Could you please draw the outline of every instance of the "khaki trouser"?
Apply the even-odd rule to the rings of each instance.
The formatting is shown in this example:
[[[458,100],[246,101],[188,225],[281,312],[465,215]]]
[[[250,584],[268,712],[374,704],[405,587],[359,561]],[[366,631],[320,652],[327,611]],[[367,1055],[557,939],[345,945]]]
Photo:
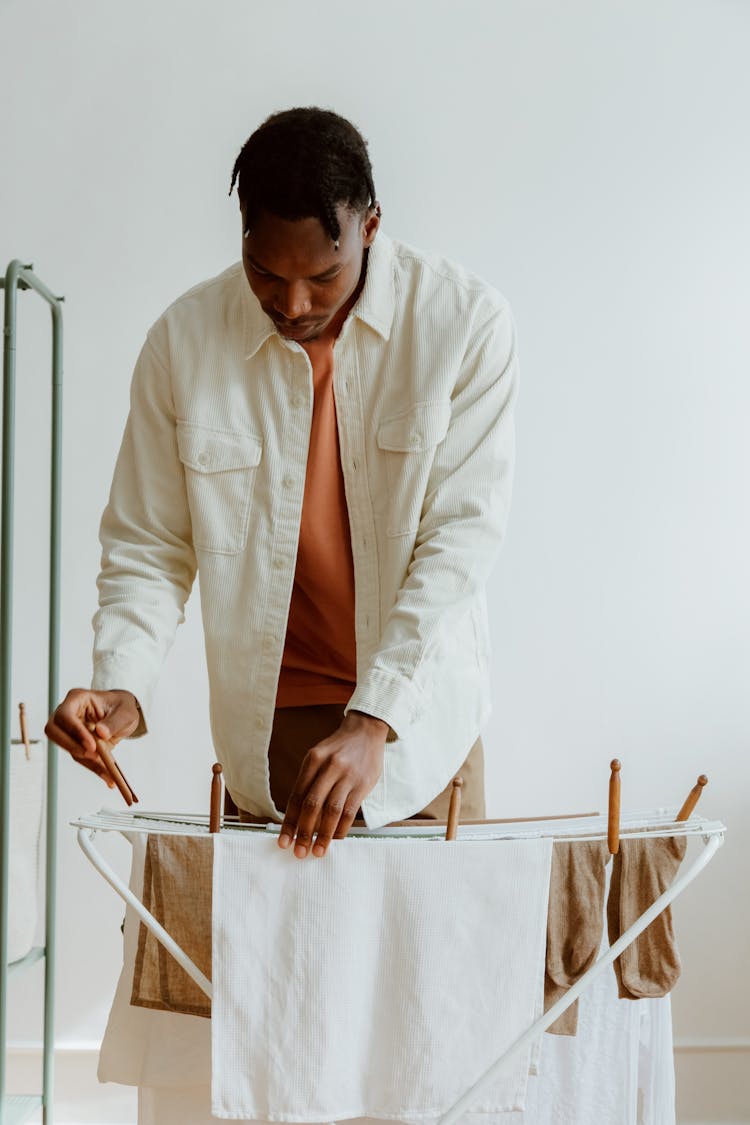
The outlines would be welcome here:
[[[280,708],[276,710],[268,754],[271,791],[276,807],[281,810],[285,809],[295,783],[304,756],[311,747],[333,733],[342,722],[344,707],[340,704],[322,704],[322,705]],[[463,778],[461,809],[461,820],[476,820],[485,818],[484,775],[484,760],[481,739],[477,739],[457,773]],[[415,817],[424,819],[447,820],[451,787],[451,783]],[[259,819],[239,809],[241,820],[252,823]],[[235,807],[228,793],[224,808],[227,813],[234,813]]]

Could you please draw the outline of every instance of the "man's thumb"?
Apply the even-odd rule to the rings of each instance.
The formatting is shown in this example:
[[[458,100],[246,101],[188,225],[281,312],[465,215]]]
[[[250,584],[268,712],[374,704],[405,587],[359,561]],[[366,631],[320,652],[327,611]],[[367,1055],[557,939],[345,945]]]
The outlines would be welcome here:
[[[115,743],[128,735],[135,726],[134,716],[128,713],[129,707],[118,704],[108,714],[106,720],[101,720],[96,724],[95,731],[96,735],[106,742]]]

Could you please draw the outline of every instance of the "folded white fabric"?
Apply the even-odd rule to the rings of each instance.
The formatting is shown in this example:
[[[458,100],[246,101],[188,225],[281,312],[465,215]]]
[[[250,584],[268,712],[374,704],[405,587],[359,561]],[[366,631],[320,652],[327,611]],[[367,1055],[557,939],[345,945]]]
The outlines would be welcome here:
[[[130,1085],[178,1088],[187,1084],[210,1083],[210,1029],[208,1019],[136,1007],[130,1004],[135,960],[138,943],[139,919],[129,906],[126,912],[122,970],[108,1020],[99,1058],[98,1075],[100,1082],[112,1082]],[[142,900],[144,866],[147,838],[145,833],[134,832],[125,834],[133,848],[129,887]]]
[[[640,1015],[639,1080],[638,1084],[640,1112],[637,1125],[675,1125],[676,1113],[675,1100],[676,1096],[673,1039],[670,996],[637,1001]]]
[[[675,1125],[675,1099],[670,997],[634,1001],[618,1000],[614,974],[607,972],[598,977],[580,999],[577,1037],[543,1036],[543,1066],[539,1075],[529,1080],[525,1110],[495,1117],[495,1125],[637,1125]],[[210,1085],[192,1086],[187,1066],[185,1087],[140,1087],[138,1125],[210,1125],[218,1119],[211,1115]],[[462,1120],[469,1125],[480,1125],[484,1118],[476,1114]],[[207,1022],[190,1017],[176,1017],[199,1025]],[[364,1118],[338,1125],[367,1125]]]
[[[538,1076],[529,1078],[525,1112],[508,1115],[503,1125],[633,1125],[641,1121],[637,1113],[640,1096],[639,1052],[640,1008],[644,1001],[618,1001],[615,975],[608,969],[591,984],[580,1000],[577,1036],[543,1036]],[[667,1117],[658,1125],[669,1125]]]
[[[550,839],[442,843],[429,840],[355,839],[334,843],[325,859],[300,861],[278,848],[274,837],[223,835],[215,839],[213,906],[212,1110],[220,1118],[294,1122],[333,1121],[361,1117],[425,1120],[442,1115],[533,1021],[543,986],[547,907],[552,843]],[[472,1111],[491,1115],[523,1106],[530,1056],[521,1051]]]
[[[580,999],[577,1036],[542,1036],[539,1075],[529,1079],[525,1112],[508,1114],[501,1125],[626,1125],[675,1125],[675,1086],[670,997],[629,1000],[619,1000],[616,976],[608,969],[592,982]],[[600,957],[609,946],[605,935],[599,953]]]

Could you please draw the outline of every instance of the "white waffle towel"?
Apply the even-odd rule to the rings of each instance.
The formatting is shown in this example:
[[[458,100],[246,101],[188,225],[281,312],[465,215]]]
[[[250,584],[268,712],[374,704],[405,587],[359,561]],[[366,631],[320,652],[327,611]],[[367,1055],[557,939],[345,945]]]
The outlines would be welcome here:
[[[326,858],[300,861],[278,848],[275,837],[225,835],[215,838],[213,913],[212,1113],[219,1118],[291,1122],[334,1121],[360,1117],[430,1120],[442,1115],[532,1022],[543,987],[547,908],[552,840],[444,842],[409,839],[351,839],[333,843]],[[528,1050],[516,1057],[472,1111],[491,1115],[523,1107],[529,1064]]]

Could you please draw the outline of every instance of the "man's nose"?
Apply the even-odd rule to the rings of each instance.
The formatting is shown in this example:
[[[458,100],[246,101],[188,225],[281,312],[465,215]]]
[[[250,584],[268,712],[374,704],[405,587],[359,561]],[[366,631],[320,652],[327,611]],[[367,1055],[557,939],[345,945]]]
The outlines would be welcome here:
[[[297,319],[307,314],[311,308],[311,302],[307,286],[300,282],[294,282],[280,288],[275,295],[274,306],[275,310],[289,320]]]

